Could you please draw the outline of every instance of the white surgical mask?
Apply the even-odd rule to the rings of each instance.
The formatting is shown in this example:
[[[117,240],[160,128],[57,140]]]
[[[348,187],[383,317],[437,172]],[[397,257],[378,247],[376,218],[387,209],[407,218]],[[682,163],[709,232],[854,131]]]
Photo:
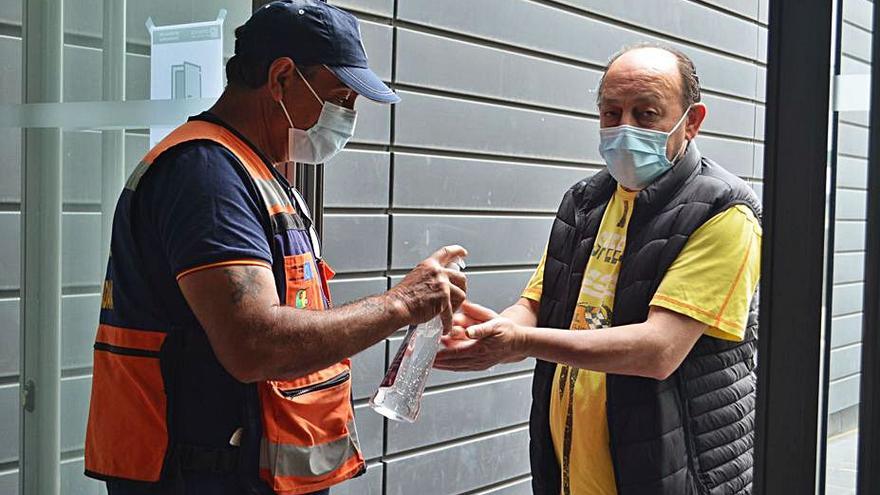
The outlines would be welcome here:
[[[289,132],[289,160],[301,163],[314,164],[325,163],[343,149],[354,133],[357,111],[322,100],[298,70],[296,70],[310,91],[322,106],[320,115],[316,123],[310,128],[305,130],[296,128],[282,100],[279,103],[290,125]]]

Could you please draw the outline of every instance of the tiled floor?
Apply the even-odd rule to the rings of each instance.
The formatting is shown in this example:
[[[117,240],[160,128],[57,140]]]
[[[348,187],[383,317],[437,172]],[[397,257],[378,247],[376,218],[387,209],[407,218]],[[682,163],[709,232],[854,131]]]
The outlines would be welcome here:
[[[826,495],[856,495],[856,485],[858,438],[857,429],[828,439],[827,452],[826,491]]]

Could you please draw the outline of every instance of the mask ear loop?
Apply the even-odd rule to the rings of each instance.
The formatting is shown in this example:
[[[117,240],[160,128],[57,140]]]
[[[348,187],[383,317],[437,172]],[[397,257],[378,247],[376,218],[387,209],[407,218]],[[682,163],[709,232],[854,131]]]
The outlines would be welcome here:
[[[683,155],[686,151],[689,146],[690,140],[685,139],[683,147],[676,154],[671,161],[673,163],[677,162]],[[692,105],[686,109],[683,115],[673,129],[669,131],[669,135],[675,132],[682,123],[686,120],[689,115]]]
[[[318,101],[319,103],[324,104],[323,100],[320,98],[314,90],[297,67],[295,67],[295,70],[299,76],[303,81],[308,89]],[[283,102],[283,98],[278,102],[282,109],[288,121],[291,128],[295,128],[291,118]]]
[[[345,102],[346,101],[350,98],[353,92],[354,91],[350,89],[352,88],[347,88],[348,90],[345,94],[345,95],[344,99],[334,102],[330,102],[338,106],[343,106]],[[322,64],[323,67],[329,71],[332,72],[329,67],[325,64]]]
[[[278,102],[282,109],[284,114],[288,121],[291,129],[295,127],[289,114],[284,104],[283,99],[278,101]]]
[[[303,81],[307,87],[319,103],[323,106],[324,102],[318,95],[310,84],[305,78],[298,68],[299,67],[295,67],[295,69],[297,73]]]
[[[683,115],[676,124],[668,133],[670,135],[675,132],[677,131],[677,130],[686,119],[688,116],[692,107],[693,106],[688,106]]]

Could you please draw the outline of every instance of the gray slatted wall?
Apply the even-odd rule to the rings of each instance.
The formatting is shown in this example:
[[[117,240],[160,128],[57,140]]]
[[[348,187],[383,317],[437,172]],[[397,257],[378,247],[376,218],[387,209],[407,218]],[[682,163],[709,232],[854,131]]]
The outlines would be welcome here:
[[[838,146],[838,182],[835,218],[836,222],[832,316],[832,344],[830,368],[829,410],[830,414],[829,435],[857,427],[861,357],[862,304],[864,265],[868,139],[868,112],[845,112],[840,114]],[[841,74],[870,74],[873,3],[866,0],[843,0],[842,57]]]
[[[624,44],[647,40],[671,42],[695,57],[711,113],[699,142],[703,152],[747,179],[760,191],[761,176],[766,42],[766,3],[757,1],[699,2],[680,0],[658,2],[586,0],[557,2],[514,0],[350,0],[334,2],[360,15],[368,52],[384,78],[394,83],[404,101],[391,110],[362,104],[356,143],[327,169],[326,257],[342,271],[332,286],[338,298],[348,300],[389,287],[412,265],[444,243],[459,242],[471,251],[469,274],[472,298],[501,310],[516,299],[542,252],[557,203],[569,185],[600,168],[594,89],[606,59]],[[364,407],[401,339],[399,335],[357,357],[356,397],[361,410],[361,432],[371,460],[368,475],[335,492],[358,494],[529,493],[527,452],[530,362],[464,375],[437,373],[432,377],[420,420],[414,426],[385,422],[384,431],[370,431],[383,423]]]

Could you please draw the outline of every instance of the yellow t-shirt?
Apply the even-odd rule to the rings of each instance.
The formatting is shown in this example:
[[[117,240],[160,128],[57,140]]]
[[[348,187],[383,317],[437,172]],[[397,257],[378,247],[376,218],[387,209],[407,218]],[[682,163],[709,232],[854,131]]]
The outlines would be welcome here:
[[[712,218],[694,232],[679,255],[667,271],[650,304],[689,316],[707,325],[706,335],[733,341],[742,341],[751,300],[757,287],[760,267],[761,228],[750,209],[735,205]],[[605,399],[605,373],[558,365],[554,379],[549,412],[551,434],[557,459],[561,466],[563,495],[604,495],[617,494],[610,452]],[[636,193],[619,188],[606,209],[585,273],[571,326],[572,331],[610,327],[620,258],[625,248],[627,227],[631,218]],[[540,302],[546,253],[523,293],[523,297]]]

